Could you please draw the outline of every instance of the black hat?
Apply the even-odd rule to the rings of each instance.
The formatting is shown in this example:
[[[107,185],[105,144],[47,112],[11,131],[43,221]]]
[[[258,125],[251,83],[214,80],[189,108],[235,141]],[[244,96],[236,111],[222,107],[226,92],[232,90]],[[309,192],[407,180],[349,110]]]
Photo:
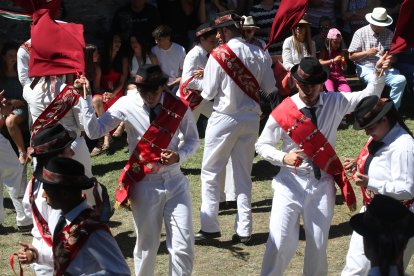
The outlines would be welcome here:
[[[47,127],[39,131],[31,141],[31,146],[29,149],[29,154],[33,157],[42,157],[51,156],[60,151],[71,145],[71,144],[76,138],[76,133],[65,128],[60,124],[59,123]]]
[[[327,79],[329,74],[329,70],[324,66],[322,66],[317,58],[311,57],[305,57],[301,59],[300,64],[297,64],[291,68],[291,72],[295,79],[299,82],[305,84],[320,84],[324,83]]]
[[[225,11],[217,14],[214,20],[214,24],[216,28],[219,28],[226,27],[234,25],[238,27],[240,27],[244,21],[242,17],[238,15],[231,10],[227,11]]]
[[[377,194],[367,208],[365,212],[354,215],[350,220],[350,224],[353,230],[363,236],[371,236],[381,234],[388,234],[401,233],[405,235],[409,238],[414,236],[414,214],[400,202],[397,200],[388,196]]]
[[[371,126],[377,122],[387,114],[391,109],[394,105],[390,99],[381,98],[380,100],[377,96],[373,95],[372,96],[368,96],[362,99],[358,104],[355,109],[354,113],[355,121],[353,127],[355,130],[359,130],[367,128]]]
[[[137,86],[138,90],[141,88],[151,90],[155,90],[157,89],[159,85],[163,85],[167,83],[168,79],[168,78],[162,71],[160,66],[158,65],[146,64],[140,66],[137,72],[137,73],[134,84]]]
[[[212,31],[216,28],[212,22],[206,22],[199,26],[196,30],[196,37],[199,37],[208,32]]]
[[[37,169],[34,173],[34,177],[38,180],[42,182],[45,188],[75,188],[83,190],[91,188],[94,184],[94,180],[86,176],[84,172],[84,166],[76,160],[70,158],[62,157],[53,157],[41,168]]]

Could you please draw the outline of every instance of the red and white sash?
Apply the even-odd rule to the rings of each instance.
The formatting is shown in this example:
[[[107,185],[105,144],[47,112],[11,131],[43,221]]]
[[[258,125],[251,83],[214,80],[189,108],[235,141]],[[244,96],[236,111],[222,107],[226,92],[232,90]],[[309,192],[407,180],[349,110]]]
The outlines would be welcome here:
[[[361,150],[356,159],[356,168],[359,173],[364,174],[365,174],[364,168],[365,166],[366,161],[369,155],[369,152],[368,147],[371,142],[374,138],[370,137],[367,142]],[[360,186],[364,203],[367,205],[372,201],[374,194],[367,188]],[[403,203],[409,209],[414,202],[414,197],[413,199],[407,200],[402,201],[402,205]]]
[[[31,43],[27,41],[20,45],[21,49],[22,47],[30,56],[32,48],[31,46]]]
[[[166,149],[170,143],[183,118],[188,107],[180,100],[168,93],[165,93],[164,102],[160,112],[156,118],[151,124],[138,143],[121,173],[118,180],[118,184],[116,192],[116,205],[124,204],[128,197],[128,192],[131,186],[135,184],[144,178],[146,174],[157,172],[162,166],[159,161],[162,149]]]
[[[327,139],[305,115],[299,111],[296,105],[289,96],[282,103],[275,108],[271,114],[276,121],[289,136],[304,152],[308,158],[322,170],[333,176],[341,191],[348,208],[353,212],[356,208],[356,200],[354,192],[350,183],[346,175],[342,164],[335,151]]]
[[[180,85],[179,90],[181,100],[185,103],[193,110],[200,104],[203,99],[201,95],[200,96],[201,91],[187,88],[188,84],[194,79],[194,76],[191,76],[191,77]]]
[[[58,94],[54,100],[50,103],[33,124],[31,129],[32,131],[32,135],[31,140],[35,137],[39,131],[51,125],[58,123],[66,114],[66,113],[76,105],[81,95],[74,87],[70,85],[66,85],[64,89]]]
[[[47,222],[43,217],[38,208],[35,202],[35,200],[33,192],[33,187],[35,179],[33,175],[29,183],[29,199],[35,224],[39,232],[43,239],[49,247],[52,247],[53,242],[52,240],[52,236]]]
[[[215,48],[211,53],[214,58],[239,87],[245,93],[251,98],[259,104],[260,104],[260,86],[255,77],[243,63],[230,48],[227,44],[225,44]]]
[[[94,209],[85,209],[70,225],[66,225],[59,234],[57,238],[55,237],[56,244],[53,244],[54,272],[54,276],[64,275],[64,273],[72,261],[93,232],[100,229],[111,233],[107,225],[99,221],[99,216]]]

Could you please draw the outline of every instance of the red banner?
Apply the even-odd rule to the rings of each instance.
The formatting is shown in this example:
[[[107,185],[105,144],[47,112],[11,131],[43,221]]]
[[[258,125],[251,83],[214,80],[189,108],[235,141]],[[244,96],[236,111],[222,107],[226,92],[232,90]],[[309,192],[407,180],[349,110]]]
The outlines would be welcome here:
[[[414,0],[405,0],[402,4],[400,10],[393,39],[391,48],[389,53],[399,53],[407,50],[414,47],[414,32],[410,29],[414,23]]]
[[[276,13],[273,21],[272,28],[268,43],[265,48],[266,49],[272,44],[280,40],[285,38],[289,33],[292,28],[302,19],[307,9],[308,4],[308,0],[297,0],[293,1],[289,0],[282,0],[279,8]]]

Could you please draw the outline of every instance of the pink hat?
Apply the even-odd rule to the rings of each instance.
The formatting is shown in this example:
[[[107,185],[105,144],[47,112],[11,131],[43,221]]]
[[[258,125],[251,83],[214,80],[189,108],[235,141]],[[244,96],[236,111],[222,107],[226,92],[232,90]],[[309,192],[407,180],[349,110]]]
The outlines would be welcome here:
[[[336,39],[337,37],[338,36],[342,36],[340,31],[339,30],[335,28],[331,28],[328,33],[327,36],[328,39]]]

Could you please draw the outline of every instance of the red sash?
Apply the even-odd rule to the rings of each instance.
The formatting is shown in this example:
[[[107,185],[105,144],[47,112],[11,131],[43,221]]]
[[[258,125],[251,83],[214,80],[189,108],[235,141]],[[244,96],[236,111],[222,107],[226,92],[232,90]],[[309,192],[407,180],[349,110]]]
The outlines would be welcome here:
[[[201,95],[200,96],[201,91],[187,88],[188,84],[194,79],[194,75],[186,81],[180,85],[179,90],[181,100],[185,103],[193,110],[200,104],[203,99]]]
[[[36,136],[39,131],[51,125],[55,124],[61,120],[69,110],[73,108],[77,104],[78,100],[81,95],[73,86],[66,85],[64,89],[58,94],[54,100],[50,103],[33,124],[31,129],[32,131],[32,139]]]
[[[23,45],[22,43],[20,47],[24,49],[30,56],[32,48],[31,45],[31,43],[27,41],[23,43]]]
[[[244,92],[251,98],[259,104],[260,104],[260,86],[253,74],[249,70],[230,48],[227,44],[225,44],[215,48],[211,53],[211,54],[224,70],[233,80],[240,88]]]
[[[64,227],[57,238],[57,243],[53,245],[54,271],[54,275],[57,276],[63,275],[67,268],[80,250],[91,234],[97,230],[101,229],[111,233],[107,225],[99,221],[99,215],[92,209],[85,209],[71,224]]]
[[[357,157],[355,161],[356,163],[356,168],[359,173],[365,174],[364,169],[365,164],[367,159],[369,155],[368,147],[371,142],[374,138],[370,137],[367,142],[361,150]],[[372,194],[370,194],[368,189],[364,187],[360,186],[364,203],[367,205],[371,202],[373,198]],[[408,208],[412,207],[411,206],[414,202],[414,197],[413,199],[401,201],[403,205],[407,207]]]
[[[159,161],[160,159],[161,150],[167,148],[180,124],[181,121],[188,107],[181,101],[168,93],[164,93],[164,103],[159,114],[151,124],[138,143],[121,173],[118,180],[118,184],[116,192],[116,203],[118,206],[126,201],[130,187],[144,178],[146,174],[157,172],[162,166]]]
[[[33,216],[36,226],[37,227],[39,232],[43,239],[50,248],[53,244],[52,240],[52,236],[47,222],[43,217],[38,208],[35,202],[34,196],[33,193],[33,183],[35,180],[33,176],[32,177],[29,183],[30,187],[29,188],[29,199],[31,206]]]
[[[341,189],[342,194],[349,209],[353,212],[356,208],[356,200],[354,192],[350,183],[345,174],[342,164],[335,151],[327,139],[305,115],[299,111],[296,105],[288,96],[283,102],[274,109],[271,115],[281,127],[289,136],[304,152],[308,158],[322,170],[334,177],[335,181]]]

